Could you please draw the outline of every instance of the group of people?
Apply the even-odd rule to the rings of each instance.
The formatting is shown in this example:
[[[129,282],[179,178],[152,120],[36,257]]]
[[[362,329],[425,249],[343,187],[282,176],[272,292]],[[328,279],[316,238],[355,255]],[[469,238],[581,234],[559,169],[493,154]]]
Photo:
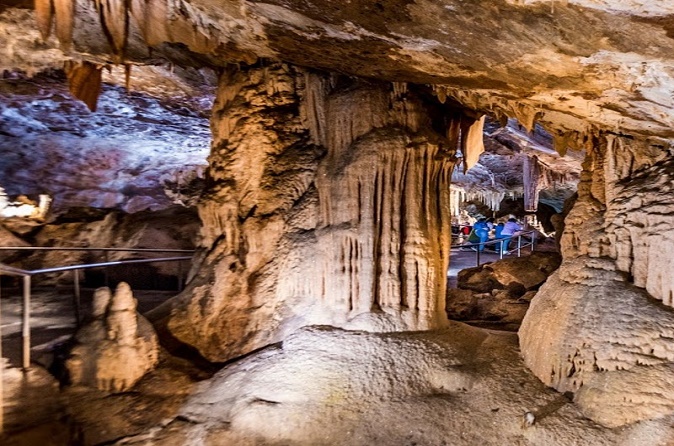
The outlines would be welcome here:
[[[490,240],[490,232],[494,231],[494,239],[498,240],[503,239],[502,243],[494,243],[495,250],[502,253],[504,255],[508,253],[509,244],[512,237],[519,235],[523,228],[515,218],[510,218],[505,222],[500,222],[496,224],[494,218],[486,218],[482,217],[476,221],[468,237],[468,242],[472,244],[477,244],[476,249],[482,252],[485,248],[484,243]]]

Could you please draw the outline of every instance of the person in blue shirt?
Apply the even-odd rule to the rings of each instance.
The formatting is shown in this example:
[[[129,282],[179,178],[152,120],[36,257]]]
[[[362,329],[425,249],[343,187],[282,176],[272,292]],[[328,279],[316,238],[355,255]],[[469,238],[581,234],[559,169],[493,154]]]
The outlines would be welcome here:
[[[483,251],[485,246],[483,243],[487,242],[489,238],[489,233],[490,229],[487,223],[487,219],[483,217],[478,220],[474,225],[473,230],[475,234],[479,240],[480,245],[478,246],[479,251]]]

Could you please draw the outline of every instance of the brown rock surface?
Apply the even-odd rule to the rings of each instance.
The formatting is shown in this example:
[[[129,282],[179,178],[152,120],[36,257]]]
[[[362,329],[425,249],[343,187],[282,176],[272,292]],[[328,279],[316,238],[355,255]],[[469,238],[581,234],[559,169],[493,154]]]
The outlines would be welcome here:
[[[478,267],[465,269],[459,272],[456,289],[449,288],[447,292],[446,309],[448,317],[453,320],[468,321],[475,324],[488,323],[493,324],[497,322],[502,329],[516,330],[524,317],[532,296],[538,288],[559,265],[561,258],[556,252],[534,252],[530,255],[521,257],[509,258],[482,265]]]
[[[200,205],[203,254],[195,280],[175,305],[168,325],[176,337],[198,348],[208,359],[222,361],[279,340],[301,325],[324,324],[379,331],[429,329],[444,324],[445,275],[449,245],[449,222],[443,218],[449,208],[449,178],[454,159],[443,137],[431,126],[447,124],[442,120],[433,124],[439,104],[422,100],[423,91],[392,88],[390,84],[334,77],[277,64],[245,71],[231,72],[223,75],[212,119],[215,136],[208,175],[210,186]],[[477,121],[454,111],[456,119],[470,126]]]

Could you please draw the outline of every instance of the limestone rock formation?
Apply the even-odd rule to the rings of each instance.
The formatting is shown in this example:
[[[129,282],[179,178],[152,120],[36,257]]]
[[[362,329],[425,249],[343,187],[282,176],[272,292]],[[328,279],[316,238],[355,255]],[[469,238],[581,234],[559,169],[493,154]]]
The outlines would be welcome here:
[[[455,150],[460,144],[471,148],[470,127],[482,125],[480,120],[431,99],[424,102],[422,90],[312,72],[279,63],[247,70],[231,71],[222,76],[213,115],[214,140],[207,180],[210,185],[200,204],[203,257],[197,261],[197,277],[175,306],[168,325],[177,338],[197,347],[210,360],[222,361],[279,340],[301,325],[322,324],[379,331],[428,329],[444,325],[445,279],[449,251],[449,185]],[[434,129],[462,125],[465,132],[447,137]],[[444,106],[451,120],[438,111]]]
[[[92,315],[94,319],[76,334],[77,345],[73,349],[66,364],[72,384],[94,387],[107,392],[120,392],[130,389],[136,382],[157,365],[159,352],[158,340],[152,325],[141,315],[136,312],[136,301],[129,286],[122,282],[117,287],[114,294],[107,288],[99,288],[94,295]]]
[[[172,75],[165,67],[137,69],[132,90],[127,92],[119,84],[119,68],[110,73],[105,69],[103,93],[98,102],[98,113],[92,113],[82,104],[70,97],[62,72],[47,72],[30,79],[19,72],[10,73],[0,84],[0,156],[0,184],[10,196],[26,195],[37,201],[39,194],[47,194],[53,198],[51,214],[60,214],[72,207],[89,207],[119,209],[131,213],[146,210],[162,210],[175,204],[193,205],[207,164],[209,137],[208,116],[212,95],[211,77],[196,71],[184,70]]]
[[[671,308],[672,284],[667,259],[674,220],[672,216],[670,155],[667,149],[657,142],[608,136],[595,138],[595,147],[585,162],[577,200],[566,219],[561,245],[564,262],[534,298],[520,330],[521,348],[526,364],[544,382],[561,391],[575,391],[575,400],[589,417],[607,426],[618,426],[640,420],[674,413],[674,397],[667,389],[667,383],[672,382],[672,346],[670,341],[674,332],[674,313]]]
[[[338,444],[348,446],[417,444],[421,445],[494,446],[517,444],[558,446],[573,444],[589,446],[667,444],[674,438],[670,417],[618,430],[604,428],[585,418],[565,396],[546,388],[522,366],[514,334],[483,330],[452,322],[446,330],[409,333],[369,333],[322,327],[308,327],[293,333],[281,344],[264,349],[225,367],[210,379],[200,383],[198,389],[171,421],[140,435],[124,439],[124,444],[211,444],[264,445],[270,444],[326,446]],[[526,423],[525,413],[533,414],[534,425]]]

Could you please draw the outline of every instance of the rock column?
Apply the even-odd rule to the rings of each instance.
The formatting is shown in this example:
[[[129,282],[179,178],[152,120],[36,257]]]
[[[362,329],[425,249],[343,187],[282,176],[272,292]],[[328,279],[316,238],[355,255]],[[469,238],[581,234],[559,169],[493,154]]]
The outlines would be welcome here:
[[[203,223],[201,252],[190,287],[174,303],[168,326],[177,338],[197,347],[206,358],[220,362],[282,339],[302,325],[323,324],[374,331],[431,329],[445,324],[444,303],[450,240],[449,184],[455,149],[449,150],[444,136],[435,132],[428,104],[406,87],[307,72],[284,64],[226,72],[222,77],[212,119],[214,138],[207,181],[208,189],[199,207]]]
[[[674,413],[674,398],[668,388],[674,381],[674,312],[665,306],[671,306],[673,284],[669,266],[673,253],[674,213],[672,161],[668,151],[661,141],[603,135],[587,138],[592,145],[584,164],[576,203],[566,219],[561,245],[564,262],[558,271],[552,275],[534,299],[520,329],[520,345],[527,366],[545,383],[561,391],[575,392],[575,400],[587,416],[607,426],[618,426],[640,420]]]

